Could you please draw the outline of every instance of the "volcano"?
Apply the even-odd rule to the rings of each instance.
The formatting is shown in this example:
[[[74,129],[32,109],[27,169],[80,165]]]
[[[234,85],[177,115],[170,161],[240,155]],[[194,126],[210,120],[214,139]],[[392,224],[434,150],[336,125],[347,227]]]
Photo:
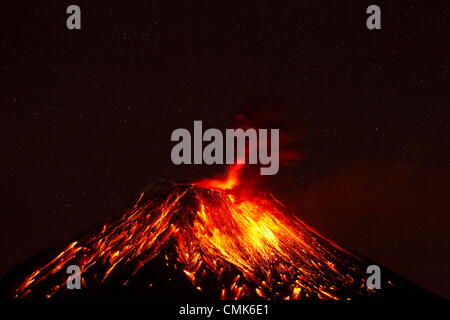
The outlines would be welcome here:
[[[269,193],[237,187],[237,168],[231,168],[226,180],[205,180],[195,183],[179,183],[168,180],[160,181],[147,186],[139,195],[132,207],[119,216],[111,218],[99,227],[87,232],[60,249],[38,254],[4,276],[1,282],[1,295],[11,298],[103,298],[107,297],[134,298],[248,299],[294,300],[301,299],[327,299],[340,300],[384,298],[427,297],[431,294],[382,267],[382,290],[366,288],[367,268],[372,262],[343,248],[321,235],[294,215],[289,214],[287,208]],[[82,290],[69,290],[66,285],[68,275],[65,271],[69,265],[78,265],[81,271]]]

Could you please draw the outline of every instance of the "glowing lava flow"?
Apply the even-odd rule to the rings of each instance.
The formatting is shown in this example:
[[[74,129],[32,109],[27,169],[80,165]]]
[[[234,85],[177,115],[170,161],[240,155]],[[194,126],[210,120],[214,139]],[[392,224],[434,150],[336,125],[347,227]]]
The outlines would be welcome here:
[[[288,299],[312,298],[319,299],[349,299],[360,295],[374,294],[365,288],[365,268],[360,260],[320,235],[298,219],[285,214],[283,206],[272,196],[266,193],[237,193],[234,188],[239,180],[239,166],[231,167],[226,181],[206,180],[193,184],[172,184],[156,196],[148,197],[143,192],[136,205],[117,219],[105,224],[98,230],[70,244],[48,263],[38,268],[17,285],[12,295],[20,299],[33,294],[34,290],[43,292],[47,298],[60,295],[67,291],[65,270],[68,265],[75,264],[81,268],[84,288],[100,286],[121,270],[127,270],[127,276],[121,280],[121,285],[126,286],[132,281],[135,275],[159,257],[166,261],[166,268],[182,274],[200,291],[207,292],[210,298],[233,299],[245,298]],[[151,286],[150,280],[145,286]]]

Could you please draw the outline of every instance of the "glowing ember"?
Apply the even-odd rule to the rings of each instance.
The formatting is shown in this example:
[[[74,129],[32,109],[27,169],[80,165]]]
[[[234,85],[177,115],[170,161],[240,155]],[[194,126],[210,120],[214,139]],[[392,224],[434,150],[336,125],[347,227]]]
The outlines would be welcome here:
[[[157,196],[149,197],[143,192],[136,205],[115,221],[103,225],[101,229],[69,245],[52,260],[27,276],[14,290],[13,297],[25,298],[39,287],[46,297],[57,296],[67,290],[65,268],[74,263],[81,268],[84,288],[100,286],[111,277],[117,269],[128,270],[126,278],[121,280],[124,286],[131,282],[136,274],[146,265],[159,257],[164,257],[167,267],[175,272],[182,273],[199,291],[208,291],[210,297],[225,299],[254,298],[277,299],[300,299],[304,298],[335,299],[350,299],[361,295],[376,294],[365,289],[365,265],[360,260],[320,235],[295,217],[286,215],[283,206],[270,194],[254,192],[239,193],[234,188],[238,183],[241,166],[233,166],[225,180],[204,180],[194,184],[173,184]],[[153,283],[147,283],[143,286],[151,287]]]

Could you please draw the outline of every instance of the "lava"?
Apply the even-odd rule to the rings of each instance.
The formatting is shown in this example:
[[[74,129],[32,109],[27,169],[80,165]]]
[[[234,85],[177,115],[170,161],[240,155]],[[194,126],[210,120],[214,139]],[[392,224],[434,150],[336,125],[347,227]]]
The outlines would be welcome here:
[[[256,191],[241,193],[238,188],[242,166],[236,165],[230,168],[225,179],[208,179],[189,184],[172,183],[156,195],[141,194],[137,203],[120,217],[102,225],[99,229],[69,244],[55,257],[26,276],[13,290],[12,297],[23,298],[33,295],[33,291],[42,292],[46,298],[62,295],[67,291],[65,268],[73,264],[80,266],[84,288],[100,286],[108,281],[117,270],[127,270],[127,275],[119,280],[124,287],[132,282],[135,275],[157,258],[163,258],[168,269],[180,273],[197,289],[219,299],[261,298],[266,299],[350,299],[360,296],[375,293],[365,287],[365,265],[363,261],[322,236],[295,216],[286,213],[286,208],[270,194]],[[153,285],[149,279],[148,288]]]

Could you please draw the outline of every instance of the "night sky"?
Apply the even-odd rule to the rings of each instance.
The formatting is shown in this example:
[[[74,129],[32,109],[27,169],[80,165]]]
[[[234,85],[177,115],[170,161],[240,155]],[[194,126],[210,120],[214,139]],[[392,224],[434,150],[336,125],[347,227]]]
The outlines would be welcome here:
[[[450,299],[450,216],[450,182],[449,1],[299,1],[274,4],[259,1],[233,4],[229,2],[154,1],[38,1],[30,2],[8,1],[0,7],[1,84],[0,95],[1,190],[0,275],[39,251],[60,245],[108,217],[126,209],[145,185],[161,177],[183,180],[203,178],[225,171],[221,166],[175,166],[170,161],[171,133],[176,128],[193,129],[193,120],[202,120],[205,128],[230,128],[236,114],[246,114],[251,120],[269,119],[294,140],[289,147],[302,155],[303,160],[282,167],[276,176],[265,177],[261,187],[269,189],[303,220],[331,239],[389,268],[419,285]],[[382,30],[369,31],[365,24],[367,6],[375,3],[382,8]],[[66,9],[71,3],[81,6],[82,30],[70,31],[66,28]]]

